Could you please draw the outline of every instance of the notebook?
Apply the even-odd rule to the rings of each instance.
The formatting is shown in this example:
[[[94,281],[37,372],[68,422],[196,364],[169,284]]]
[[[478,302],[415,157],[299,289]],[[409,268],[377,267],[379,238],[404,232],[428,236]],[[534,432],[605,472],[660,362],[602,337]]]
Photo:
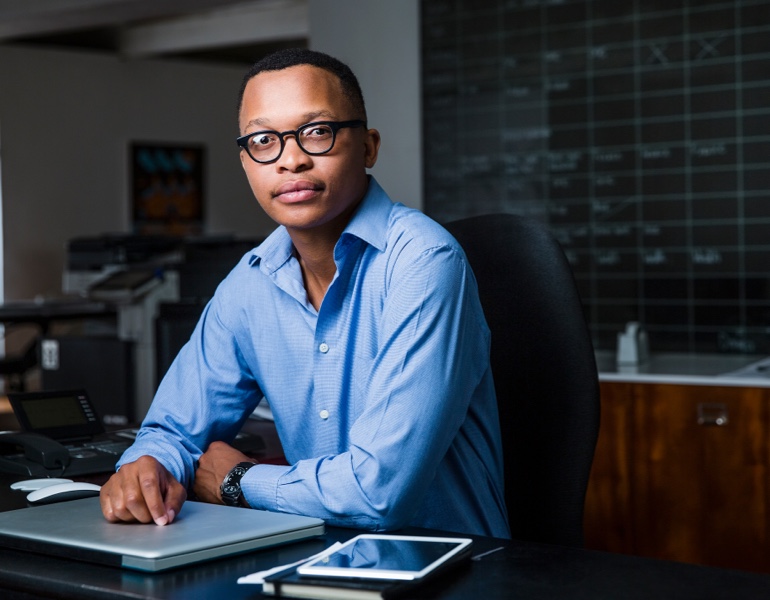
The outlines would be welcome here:
[[[190,501],[186,502],[173,523],[162,527],[152,524],[107,523],[102,514],[98,498],[92,497],[0,513],[0,546],[137,570],[154,572],[304,539],[324,533],[324,521],[315,518]]]

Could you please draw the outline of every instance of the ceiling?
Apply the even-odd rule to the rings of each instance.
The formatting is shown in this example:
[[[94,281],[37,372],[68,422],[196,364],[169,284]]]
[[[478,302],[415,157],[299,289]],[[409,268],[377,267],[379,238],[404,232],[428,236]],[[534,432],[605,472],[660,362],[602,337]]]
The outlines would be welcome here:
[[[309,34],[307,0],[4,0],[0,0],[0,44],[9,43],[115,53],[124,58],[165,58],[249,64],[273,50],[291,46],[306,46]]]

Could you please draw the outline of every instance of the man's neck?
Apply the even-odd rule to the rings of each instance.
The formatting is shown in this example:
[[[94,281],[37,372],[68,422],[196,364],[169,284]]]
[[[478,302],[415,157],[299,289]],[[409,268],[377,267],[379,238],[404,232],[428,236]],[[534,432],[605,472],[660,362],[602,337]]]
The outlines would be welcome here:
[[[308,300],[318,311],[328,288],[336,272],[336,266],[333,259],[333,252],[327,252],[319,247],[311,250],[297,251],[297,256],[299,261]]]
[[[336,273],[336,264],[334,260],[334,249],[349,219],[345,219],[342,223],[316,228],[312,230],[290,230],[290,234],[301,269],[308,299],[315,308],[319,310],[324,296]]]
[[[366,190],[365,185],[359,201],[348,207],[346,211],[324,224],[307,229],[300,229],[288,228],[288,232],[292,240],[295,252],[300,264],[308,300],[319,311],[324,297],[336,273],[336,264],[334,260],[334,249],[340,237],[363,200]]]

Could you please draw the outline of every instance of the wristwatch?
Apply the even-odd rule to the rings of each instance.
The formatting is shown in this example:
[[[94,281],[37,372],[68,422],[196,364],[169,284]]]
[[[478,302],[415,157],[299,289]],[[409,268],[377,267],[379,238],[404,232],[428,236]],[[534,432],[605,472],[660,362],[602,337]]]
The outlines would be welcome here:
[[[220,487],[221,498],[224,503],[229,506],[241,506],[241,501],[243,494],[240,483],[243,476],[249,469],[257,464],[252,462],[241,462],[236,465],[225,477]]]

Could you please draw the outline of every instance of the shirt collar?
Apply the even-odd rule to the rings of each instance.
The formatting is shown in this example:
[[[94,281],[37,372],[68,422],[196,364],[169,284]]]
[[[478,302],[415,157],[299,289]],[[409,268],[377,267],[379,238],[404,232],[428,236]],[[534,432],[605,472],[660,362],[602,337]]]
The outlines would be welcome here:
[[[393,206],[392,201],[373,176],[369,176],[369,185],[365,196],[344,231],[341,237],[348,235],[356,237],[360,239],[381,251],[385,249],[388,224],[391,210]]]
[[[378,183],[373,176],[369,176],[369,183],[366,194],[340,237],[353,236],[360,239],[381,251],[385,249],[387,230],[390,212],[393,204],[388,196]],[[279,226],[256,248],[249,259],[249,265],[254,266],[261,264],[263,268],[272,273],[278,270],[292,257],[293,245],[285,226]]]

